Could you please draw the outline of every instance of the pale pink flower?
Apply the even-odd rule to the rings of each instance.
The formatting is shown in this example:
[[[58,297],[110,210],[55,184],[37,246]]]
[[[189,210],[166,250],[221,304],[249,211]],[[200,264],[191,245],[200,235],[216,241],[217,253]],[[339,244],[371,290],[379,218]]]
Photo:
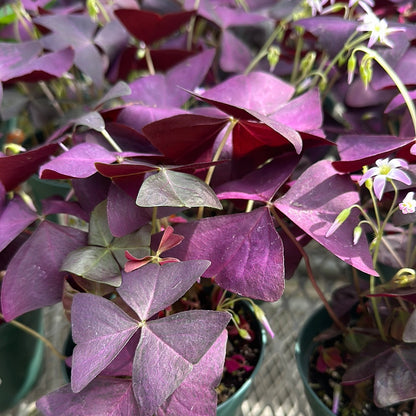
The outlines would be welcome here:
[[[414,192],[408,192],[406,196],[400,204],[399,202],[399,207],[400,211],[404,214],[415,213],[416,209],[416,201],[414,198]]]
[[[391,159],[385,158],[387,159],[378,159],[376,162],[376,166],[369,169],[360,179],[359,184],[362,185],[367,180],[374,177],[373,184],[374,193],[379,200],[382,198],[387,180],[396,180],[410,186],[411,182],[410,177],[400,169],[408,169],[408,164],[405,160],[398,158]]]

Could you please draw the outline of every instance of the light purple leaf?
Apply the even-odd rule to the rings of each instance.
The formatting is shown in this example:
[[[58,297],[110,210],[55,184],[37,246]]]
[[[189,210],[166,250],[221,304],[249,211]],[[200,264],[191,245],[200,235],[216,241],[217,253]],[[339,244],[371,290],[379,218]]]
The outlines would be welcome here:
[[[322,125],[323,119],[322,106],[319,92],[316,90],[312,90],[284,104],[269,117],[275,120],[281,122],[299,131],[309,131],[319,129]]]
[[[240,179],[226,183],[215,189],[218,199],[238,199],[262,201],[265,202],[270,201],[277,191],[289,177],[292,173],[300,159],[300,156],[290,153],[278,157],[261,168],[249,173]]]
[[[42,307],[52,305],[60,301],[62,297],[64,273],[60,273],[60,267],[67,254],[86,243],[86,234],[79,230],[44,221],[22,246],[10,262],[2,283],[2,311],[7,321],[11,320],[24,313]]]
[[[220,59],[220,66],[223,71],[235,73],[242,72],[247,68],[253,58],[253,54],[247,45],[230,31],[226,30],[222,34],[222,43]]]
[[[107,210],[109,227],[112,235],[119,237],[131,233],[147,223],[151,220],[151,214],[147,209],[137,206],[134,199],[133,199],[116,185],[112,184],[110,187],[108,195]]]
[[[146,326],[142,328],[142,335],[138,346],[133,365],[133,390],[141,411],[139,416],[152,416],[165,401],[180,385],[193,368],[221,335],[231,317],[230,313],[204,310],[192,310],[175,314],[162,319],[147,322]]]
[[[355,246],[353,243],[353,231],[359,222],[358,213],[354,209],[346,221],[329,237],[325,236],[328,230],[342,210],[358,202],[359,198],[351,180],[346,176],[338,175],[332,166],[330,161],[323,160],[314,164],[303,173],[287,193],[273,204],[298,226],[331,252],[350,265],[366,273],[378,276],[377,272],[373,268],[371,255],[366,240],[361,238]]]
[[[71,312],[72,324],[72,337],[76,345],[73,352],[72,361],[71,384],[73,392],[79,392],[84,388],[114,359],[127,343],[132,336],[139,330],[138,322],[130,317],[112,302],[104,298],[90,294],[82,293],[74,296]]]
[[[146,207],[164,206],[177,207],[198,207],[202,206],[222,209],[222,205],[213,190],[200,179],[196,176],[181,172],[172,171],[164,168],[160,168],[159,172],[148,177],[144,181],[140,189],[136,199],[136,205]]]
[[[166,75],[158,74],[142,77],[130,84],[132,94],[125,99],[138,102],[143,105],[153,107],[175,107],[179,108],[189,99],[189,95],[184,89],[194,90],[203,80],[212,62],[215,53],[215,49],[210,49],[189,58],[175,66],[166,73]],[[154,93],[158,90],[158,94]]]
[[[51,197],[47,199],[42,200],[42,214],[44,215],[61,214],[65,214],[77,217],[87,222],[89,221],[89,216],[80,206],[77,202],[68,202],[57,196],[58,197]]]
[[[416,341],[416,310],[414,310],[410,316],[406,324],[403,334],[403,341],[407,342],[408,343],[415,343]]]
[[[215,389],[219,384],[223,375],[225,352],[228,335],[225,329],[221,335],[193,369],[160,409],[156,412],[156,416],[170,416],[183,415],[191,413],[194,416],[215,416],[217,408],[217,393]]]
[[[6,206],[2,212],[0,209],[0,251],[1,251],[28,226],[38,218],[37,213],[31,210],[21,198],[20,196],[15,196]]]
[[[260,72],[252,72],[247,75],[237,75],[222,82],[201,95],[201,99],[207,99],[227,104],[241,108],[253,110],[263,115],[269,115],[276,112],[281,106],[289,101],[294,93],[294,87],[271,74]]]
[[[54,179],[77,178],[86,178],[91,176],[97,172],[95,165],[96,162],[111,163],[116,160],[116,155],[108,151],[101,146],[91,143],[82,143],[73,147],[42,166],[40,170],[40,177],[43,179]]]
[[[390,356],[376,367],[374,382],[374,400],[376,405],[380,407],[387,407],[403,401],[416,399],[416,344],[401,344],[393,348]]]
[[[42,38],[42,43],[45,49],[54,51],[58,51],[64,48],[70,47],[75,51],[74,63],[79,69],[90,77],[95,85],[100,86],[103,84],[103,73],[107,66],[94,43],[93,39],[95,35],[97,27],[96,23],[86,15],[77,15],[73,14],[67,15],[45,15],[36,17],[34,21],[36,25],[40,25],[52,31]]]
[[[148,264],[129,273],[123,273],[123,281],[121,285],[117,290],[126,303],[136,312],[141,319],[145,320],[174,303],[177,300],[198,280],[210,265],[209,261],[203,260],[194,260],[185,262],[171,263],[167,263],[162,265],[154,264]]]
[[[107,378],[98,378],[79,393],[75,393],[71,390],[71,386],[68,384],[49,394],[41,398],[37,403],[37,408],[46,416],[75,416],[137,416],[139,411],[133,393],[131,386],[131,380],[116,378],[111,379]]]
[[[169,252],[170,256],[188,260],[202,258],[210,260],[211,264],[204,276],[209,277],[215,277],[216,283],[225,289],[242,295],[267,301],[277,301],[283,293],[284,285],[283,246],[280,238],[276,231],[268,209],[264,207],[248,213],[218,216],[175,226],[175,232],[185,237],[184,241]]]

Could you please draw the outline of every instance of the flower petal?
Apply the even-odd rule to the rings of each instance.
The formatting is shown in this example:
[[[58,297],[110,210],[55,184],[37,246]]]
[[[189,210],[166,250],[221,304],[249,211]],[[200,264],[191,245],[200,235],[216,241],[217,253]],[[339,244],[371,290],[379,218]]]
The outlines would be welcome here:
[[[376,196],[380,201],[382,197],[384,192],[386,181],[386,176],[380,175],[379,175],[374,178],[373,186],[374,192]]]
[[[409,176],[406,173],[399,169],[393,169],[386,175],[389,179],[393,179],[401,182],[407,185],[409,185],[411,184],[411,180]]]

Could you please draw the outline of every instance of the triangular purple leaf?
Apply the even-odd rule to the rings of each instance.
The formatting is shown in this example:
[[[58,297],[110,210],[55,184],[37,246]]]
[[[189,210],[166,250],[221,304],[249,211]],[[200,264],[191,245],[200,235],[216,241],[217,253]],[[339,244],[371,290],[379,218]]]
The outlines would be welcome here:
[[[130,307],[137,313],[140,318],[144,320],[148,319],[158,312],[164,309],[173,303],[189,289],[202,275],[210,265],[209,261],[203,260],[195,260],[185,262],[169,263],[161,265],[155,264],[148,264],[129,273],[123,273],[123,280],[122,284],[118,289],[119,294]]]
[[[229,313],[204,310],[193,310],[175,314],[162,319],[147,322],[146,326],[142,328],[142,335],[138,346],[133,365],[133,390],[141,411],[139,416],[152,416],[165,401],[180,385],[198,362],[206,353],[221,335],[231,317]],[[182,337],[177,337],[179,332]]]
[[[73,300],[71,313],[72,323],[72,337],[76,345],[73,352],[72,363],[71,384],[73,392],[79,392],[105,368],[109,365],[130,339],[139,329],[138,322],[130,317],[112,302],[104,298],[90,294],[81,293],[76,295]]]
[[[86,178],[91,176],[98,171],[95,169],[95,162],[108,163],[112,163],[117,159],[115,154],[108,151],[99,145],[91,143],[82,143],[73,147],[42,166],[40,170],[40,177],[44,179]]]
[[[111,379],[107,378],[98,378],[79,393],[74,393],[68,384],[42,397],[37,403],[37,408],[46,416],[75,416],[137,416],[139,412],[133,393],[131,386],[131,380],[116,378]]]
[[[26,203],[22,200],[20,196],[15,196],[6,206],[2,213],[0,207],[0,251],[1,251],[28,226],[38,218],[37,213],[31,210]]]
[[[203,276],[215,278],[216,283],[225,289],[242,295],[267,301],[276,301],[281,297],[284,287],[284,266],[282,241],[276,231],[268,209],[264,207],[247,213],[219,216],[200,220],[185,224],[178,224],[175,228],[175,232],[184,236],[184,241],[169,252],[170,256],[188,260],[198,258],[210,259],[211,265]]]
[[[346,221],[329,237],[324,236],[340,212],[358,202],[359,198],[352,182],[348,177],[337,174],[329,161],[324,160],[314,164],[303,173],[288,192],[273,204],[299,227],[334,254],[350,265],[366,273],[378,276],[372,265],[372,260],[367,241],[363,237],[353,246],[353,230],[359,223],[358,213],[354,209]]]
[[[67,254],[86,243],[86,234],[79,230],[44,221],[22,246],[10,262],[2,283],[1,299],[3,314],[8,321],[26,312],[42,307],[52,305],[60,301],[62,297],[64,273],[60,273],[60,267]]]
[[[223,375],[225,352],[228,335],[225,330],[208,351],[194,367],[181,384],[169,398],[165,404],[156,412],[156,416],[170,416],[183,415],[191,413],[194,416],[215,416],[217,408],[217,393],[215,389],[219,384]]]

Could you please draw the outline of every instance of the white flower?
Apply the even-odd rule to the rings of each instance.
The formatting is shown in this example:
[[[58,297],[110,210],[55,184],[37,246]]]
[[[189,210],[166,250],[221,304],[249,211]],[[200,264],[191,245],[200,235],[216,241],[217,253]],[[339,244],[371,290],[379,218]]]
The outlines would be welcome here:
[[[312,16],[314,16],[317,14],[321,14],[323,10],[323,6],[329,1],[327,0],[306,0],[311,9]]]
[[[373,0],[349,0],[349,2],[348,7],[350,8],[358,4],[359,5],[365,10],[368,11],[368,6],[373,7],[374,7],[374,3],[375,4]]]
[[[416,201],[414,198],[414,192],[409,192],[403,200],[399,205],[399,207],[400,211],[404,214],[414,213],[416,210]]]
[[[384,18],[380,19],[366,7],[367,11],[365,15],[361,16],[359,20],[362,20],[363,23],[357,27],[357,31],[371,32],[370,38],[368,43],[368,47],[373,46],[377,41],[389,47],[393,47],[393,43],[386,37],[391,33],[406,30],[403,28],[389,28],[387,22]]]
[[[367,180],[374,177],[373,186],[374,192],[379,201],[382,198],[387,180],[396,180],[409,185],[411,184],[411,180],[409,176],[399,168],[408,169],[408,164],[405,160],[398,158],[391,159],[385,158],[387,159],[378,159],[376,162],[376,166],[369,169],[361,178],[359,182],[360,186]]]

